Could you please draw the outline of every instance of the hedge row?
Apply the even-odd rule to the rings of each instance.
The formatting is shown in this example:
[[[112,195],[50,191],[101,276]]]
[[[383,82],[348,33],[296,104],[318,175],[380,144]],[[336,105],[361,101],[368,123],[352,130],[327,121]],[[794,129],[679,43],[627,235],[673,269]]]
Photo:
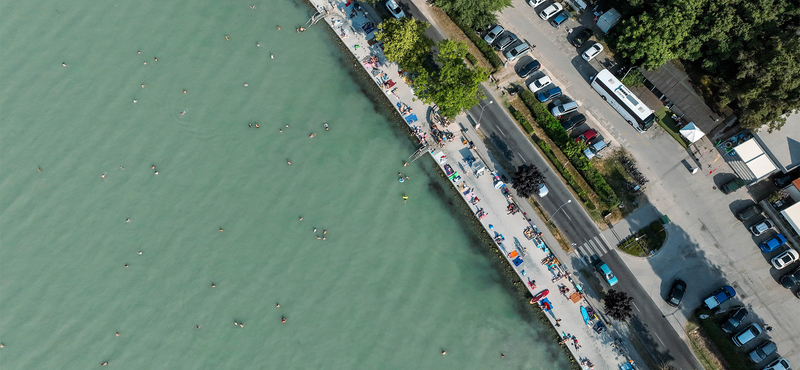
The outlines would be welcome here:
[[[520,94],[520,98],[526,106],[532,113],[533,117],[545,132],[562,151],[596,193],[604,204],[609,207],[614,207],[618,205],[620,201],[616,194],[599,172],[595,169],[591,163],[582,153],[586,148],[586,143],[577,143],[572,140],[556,118],[548,111],[545,105],[537,101],[533,93],[527,90],[523,90]]]
[[[503,62],[488,43],[476,34],[474,30],[462,23],[455,17],[448,14],[453,22],[462,30],[483,55],[487,61],[491,64],[494,69],[497,70],[503,67]]]
[[[522,125],[524,129],[527,134],[532,134],[533,132],[533,128],[532,126],[523,115],[522,113],[516,110],[511,109],[513,117]]]
[[[549,146],[544,140],[537,140],[536,144],[539,146],[551,162],[559,171],[562,176],[578,195],[584,204],[590,209],[595,209],[596,207],[593,202],[589,199],[588,195],[584,189],[583,189],[569,170],[566,169]]]
[[[470,53],[468,53],[466,54],[466,58],[473,66],[477,66],[478,65],[478,61],[476,57]]]

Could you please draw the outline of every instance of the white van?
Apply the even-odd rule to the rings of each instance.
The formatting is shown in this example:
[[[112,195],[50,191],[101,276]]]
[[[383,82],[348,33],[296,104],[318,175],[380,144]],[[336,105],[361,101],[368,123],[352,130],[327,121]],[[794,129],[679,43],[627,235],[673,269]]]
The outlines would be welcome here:
[[[557,119],[564,115],[576,111],[578,108],[578,103],[573,101],[561,104],[559,104],[552,108],[552,113]]]

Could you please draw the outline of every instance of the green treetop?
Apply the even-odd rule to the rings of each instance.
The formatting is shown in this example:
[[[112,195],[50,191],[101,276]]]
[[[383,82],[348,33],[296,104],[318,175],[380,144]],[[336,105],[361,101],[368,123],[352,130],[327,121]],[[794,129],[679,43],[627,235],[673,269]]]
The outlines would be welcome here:
[[[378,27],[380,31],[376,32],[376,39],[384,43],[384,54],[388,60],[395,62],[401,67],[407,70],[415,72],[421,70],[425,59],[430,52],[430,49],[433,44],[431,40],[424,35],[425,30],[429,27],[428,23],[408,17],[400,19],[390,19],[380,23]]]

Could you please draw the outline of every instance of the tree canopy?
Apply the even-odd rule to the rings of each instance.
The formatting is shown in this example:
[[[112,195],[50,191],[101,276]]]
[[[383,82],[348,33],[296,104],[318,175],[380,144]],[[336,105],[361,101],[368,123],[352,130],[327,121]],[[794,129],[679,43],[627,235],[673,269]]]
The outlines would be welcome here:
[[[512,0],[433,0],[433,4],[444,10],[449,16],[457,18],[466,25],[472,28],[485,27],[496,22],[496,18],[495,13],[500,11],[505,8],[511,6]]]
[[[526,198],[538,193],[540,185],[544,183],[544,177],[535,165],[523,165],[518,167],[517,172],[512,177],[512,185],[519,195]]]
[[[393,18],[380,23],[378,27],[379,31],[376,34],[376,39],[384,43],[384,54],[388,60],[395,62],[402,68],[415,72],[421,70],[425,59],[429,54],[433,43],[429,38],[424,35],[425,30],[429,27],[428,23],[404,16],[401,20]]]
[[[690,66],[709,77],[706,84],[717,106],[730,106],[738,111],[741,124],[745,127],[754,128],[767,124],[771,130],[780,128],[785,122],[784,115],[800,108],[800,2],[789,0],[766,0],[755,2],[747,0],[657,0],[648,2],[637,0],[617,0],[620,9],[630,16],[612,31],[611,44],[622,56],[632,63],[648,69],[655,69],[670,59],[678,58],[690,62]]]
[[[633,297],[628,296],[627,293],[614,290],[615,289],[610,289],[607,293],[604,299],[605,313],[612,318],[619,321],[624,321],[631,317],[632,305]]]
[[[457,42],[445,39],[438,43],[438,52],[434,60],[441,66],[438,71],[421,70],[415,80],[413,86],[416,96],[426,104],[435,104],[439,109],[441,114],[448,118],[453,118],[463,110],[478,104],[479,100],[483,98],[483,94],[478,89],[479,85],[488,78],[489,74],[486,70],[480,67],[472,68],[465,64],[463,60],[467,52],[467,46],[462,42]]]

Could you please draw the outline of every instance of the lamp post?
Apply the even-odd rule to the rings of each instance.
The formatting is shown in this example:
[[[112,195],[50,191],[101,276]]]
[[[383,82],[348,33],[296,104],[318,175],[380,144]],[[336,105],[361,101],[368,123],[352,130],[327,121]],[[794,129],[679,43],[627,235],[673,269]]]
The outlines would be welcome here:
[[[548,221],[552,219],[563,207],[570,203],[571,203],[571,199],[569,199],[557,209],[558,210],[554,212],[548,220]]]
[[[482,106],[482,108],[481,112],[479,116],[478,122],[475,127],[476,130],[479,129],[481,123],[480,123],[482,116],[483,113],[485,109],[488,105],[493,104],[493,101],[489,101],[488,103]]]

